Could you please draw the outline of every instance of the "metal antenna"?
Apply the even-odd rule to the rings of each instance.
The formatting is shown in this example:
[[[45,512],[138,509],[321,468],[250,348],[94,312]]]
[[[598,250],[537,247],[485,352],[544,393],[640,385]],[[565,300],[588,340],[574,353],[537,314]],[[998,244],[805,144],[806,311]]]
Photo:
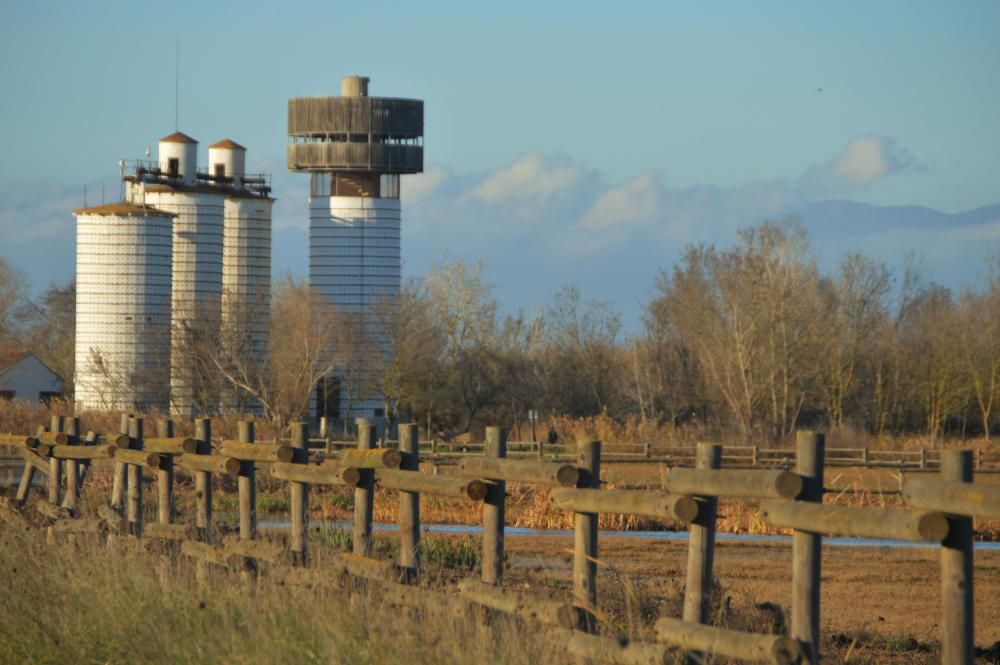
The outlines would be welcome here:
[[[177,35],[176,40],[175,63],[175,132],[179,130],[179,52],[179,35]]]

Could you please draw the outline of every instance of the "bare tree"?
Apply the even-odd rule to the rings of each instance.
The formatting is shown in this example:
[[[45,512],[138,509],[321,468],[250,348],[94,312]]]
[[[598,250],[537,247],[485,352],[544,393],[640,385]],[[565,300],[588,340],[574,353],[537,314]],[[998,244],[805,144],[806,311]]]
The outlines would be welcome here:
[[[374,330],[369,339],[380,341],[379,348],[372,348],[368,356],[373,366],[372,378],[375,391],[383,401],[388,431],[398,419],[401,408],[409,408],[413,413],[422,409],[428,412],[441,400],[440,394],[444,383],[442,364],[447,343],[445,330],[432,315],[422,284],[414,279],[404,283],[398,296],[384,299],[377,304],[372,319]]]
[[[236,327],[228,326],[223,335],[232,335],[225,343],[208,345],[200,351],[222,379],[257,402],[266,418],[280,429],[293,419],[307,415],[310,400],[320,380],[334,373],[340,361],[335,352],[337,336],[337,318],[332,306],[325,298],[310,292],[308,285],[287,275],[273,286],[269,343],[260,350],[247,348],[247,337]]]

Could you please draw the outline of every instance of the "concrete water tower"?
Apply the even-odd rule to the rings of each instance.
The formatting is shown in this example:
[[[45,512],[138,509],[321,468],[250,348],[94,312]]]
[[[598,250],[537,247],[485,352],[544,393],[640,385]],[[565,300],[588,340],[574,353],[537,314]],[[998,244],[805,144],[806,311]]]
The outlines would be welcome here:
[[[400,247],[400,175],[423,172],[423,100],[368,97],[368,77],[350,76],[342,78],[341,96],[292,98],[288,103],[288,170],[310,172],[310,287],[313,293],[325,297],[337,310],[354,314],[363,335],[373,335],[370,320],[380,302],[399,294],[401,274]],[[346,413],[345,396],[337,397],[329,382],[320,389],[313,412],[318,416],[382,417],[383,404],[372,393],[352,404],[351,414]],[[350,375],[363,377],[369,369],[361,368]]]

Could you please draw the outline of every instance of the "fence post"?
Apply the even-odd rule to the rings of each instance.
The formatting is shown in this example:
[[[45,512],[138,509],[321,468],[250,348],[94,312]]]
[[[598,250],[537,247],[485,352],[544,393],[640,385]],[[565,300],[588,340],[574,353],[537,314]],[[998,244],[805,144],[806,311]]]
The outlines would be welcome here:
[[[157,472],[158,492],[158,521],[162,524],[168,524],[172,522],[173,508],[174,460],[173,455],[162,455],[160,459],[160,466]],[[157,424],[159,438],[172,438],[174,434],[174,425],[171,419],[159,420]]]
[[[142,505],[143,501],[142,467],[134,464],[127,464],[128,485],[127,490],[127,509],[126,513],[129,535],[141,536],[142,532],[143,509]],[[129,429],[130,449],[141,450],[143,446],[143,432],[144,426],[143,417],[129,418]]]
[[[682,620],[702,624],[708,623],[713,589],[713,576],[714,544],[718,501],[717,497],[697,497],[699,505],[698,517],[689,525],[689,536],[686,581]],[[697,447],[695,469],[719,469],[721,465],[722,449],[719,444],[699,443]]]
[[[68,509],[75,515],[78,511],[79,495],[79,463],[75,460],[67,460],[65,467],[66,490],[62,505]],[[70,445],[78,445],[80,433],[80,418],[76,416],[69,418],[68,424],[65,428],[70,437],[69,440]]]
[[[755,445],[752,448],[751,466],[755,467],[759,465],[759,447]],[[721,459],[721,450],[720,452],[720,461]]]
[[[864,464],[868,464],[869,462],[869,450],[866,446],[862,450],[862,463]]]
[[[414,582],[419,581],[420,565],[420,494],[415,492],[399,491],[399,516],[401,541],[400,556],[400,564],[407,572],[408,577]],[[419,429],[417,423],[399,425],[399,450],[402,455],[400,469],[419,472]]]
[[[922,447],[920,449],[920,454],[919,469],[925,469],[927,465],[927,452],[926,448]]]
[[[212,476],[210,472],[204,471],[195,471],[195,484],[197,508],[196,515],[196,527],[199,533],[200,541],[209,542],[213,541],[212,527]],[[211,454],[211,440],[212,434],[211,419],[207,418],[196,419],[195,428],[195,436],[198,447],[198,454],[205,455]]]
[[[505,481],[494,480],[488,484],[487,494],[483,504],[483,532],[482,579],[486,584],[500,585],[503,574],[505,506]],[[484,457],[505,458],[507,450],[507,433],[504,428],[494,427],[487,427],[485,431]]]
[[[975,451],[975,469],[982,469],[982,452],[983,452],[982,448],[977,448]]]
[[[291,481],[290,485],[292,528],[291,541],[292,565],[305,566],[307,561],[308,505],[309,484]],[[308,424],[304,422],[293,422],[291,426],[291,444],[295,451],[294,463],[306,463],[308,459]]]
[[[374,469],[363,469],[359,471],[361,476],[355,494],[353,544],[353,553],[362,556],[370,556],[372,549],[372,531],[374,492]],[[359,450],[374,449],[375,445],[376,429],[373,423],[360,417],[357,421],[358,429],[358,437],[357,446]]]
[[[594,513],[574,513],[574,598],[580,618],[580,628],[589,633],[595,633],[597,629],[595,614],[597,603],[596,574],[597,570],[599,514]],[[599,441],[582,440],[577,443],[578,452],[577,463],[580,473],[577,487],[584,488],[600,489],[600,467],[601,445]]]
[[[116,461],[114,464],[114,474],[111,503],[111,506],[120,513],[124,507],[126,490],[128,481],[126,467],[124,463]],[[129,436],[129,421],[131,414],[125,413],[120,414],[120,421],[119,434]]]
[[[48,502],[56,506],[60,505],[61,487],[63,468],[62,459],[54,457],[50,457],[49,462],[49,481]],[[50,429],[51,433],[61,433],[64,429],[64,419],[62,416],[52,415]]]
[[[802,644],[806,661],[815,665],[819,664],[820,602],[821,538],[820,534],[794,530],[793,535],[792,607],[791,636]],[[796,471],[804,480],[799,500],[822,503],[823,498],[823,484],[825,437],[823,433],[800,430],[797,434],[797,458]]]
[[[948,516],[949,530],[941,549],[942,635],[942,653],[941,662],[947,665],[972,665],[974,660],[973,547],[973,519],[967,516]],[[941,478],[948,481],[971,482],[973,478],[973,456],[970,450],[941,450]]]
[[[239,511],[240,515],[239,536],[241,540],[253,540],[256,536],[256,498],[255,465],[254,461],[241,460],[238,481]],[[255,443],[254,422],[241,419],[238,423],[238,440],[243,443]]]

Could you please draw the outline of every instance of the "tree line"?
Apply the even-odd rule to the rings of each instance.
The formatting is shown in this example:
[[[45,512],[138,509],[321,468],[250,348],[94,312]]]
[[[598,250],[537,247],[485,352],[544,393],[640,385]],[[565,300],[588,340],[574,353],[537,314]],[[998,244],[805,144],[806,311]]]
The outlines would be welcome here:
[[[491,423],[518,424],[534,409],[544,416],[588,417],[602,415],[621,421],[635,419],[750,440],[782,440],[800,426],[860,431],[875,435],[907,434],[987,436],[998,428],[997,394],[1000,389],[1000,261],[987,262],[983,283],[956,293],[926,278],[918,260],[910,257],[899,274],[860,251],[846,255],[833,274],[823,274],[805,232],[793,219],[743,228],[732,246],[690,245],[676,264],[657,275],[637,334],[625,335],[620,314],[610,302],[586,299],[575,286],[565,286],[538,312],[504,313],[485,277],[485,264],[445,259],[422,276],[405,280],[398,297],[378,303],[363,314],[338,311],[310,291],[307,283],[286,275],[271,287],[270,342],[263,347],[246,334],[248,317],[260,316],[254,309],[223,319],[221,336],[186,332],[205,410],[255,408],[278,426],[304,415],[323,377],[336,376],[348,410],[339,415],[349,423],[352,405],[377,395],[390,422],[411,418],[446,437]],[[65,378],[73,373],[73,285],[53,286],[37,300],[27,299],[24,279],[0,262],[0,334],[20,339]]]

